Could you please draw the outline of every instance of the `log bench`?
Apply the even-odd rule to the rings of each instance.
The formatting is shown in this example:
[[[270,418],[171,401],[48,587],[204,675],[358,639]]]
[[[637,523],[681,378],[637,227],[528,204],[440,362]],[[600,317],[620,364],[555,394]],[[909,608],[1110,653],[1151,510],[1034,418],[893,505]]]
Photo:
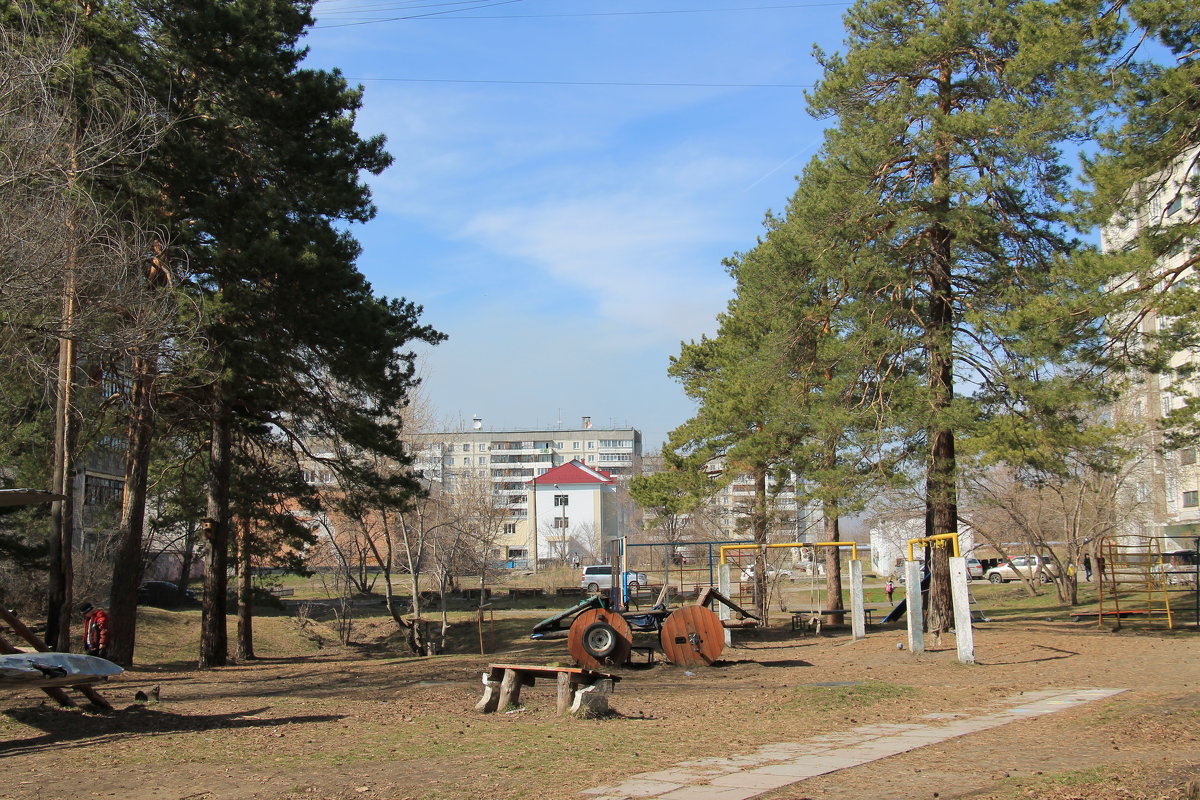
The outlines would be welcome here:
[[[791,614],[791,626],[793,631],[806,632],[809,628],[813,629],[819,634],[822,624],[832,626],[845,624],[845,617],[852,612],[848,609],[834,610],[795,612]],[[864,607],[864,620],[866,624],[872,625],[872,609]]]
[[[612,693],[614,684],[620,680],[619,676],[585,668],[530,665],[492,664],[483,674],[484,694],[475,707],[478,712],[489,713],[519,704],[521,686],[533,686],[536,678],[554,678],[557,683],[557,712],[560,716],[569,710],[572,714],[598,715],[608,711],[608,695]]]

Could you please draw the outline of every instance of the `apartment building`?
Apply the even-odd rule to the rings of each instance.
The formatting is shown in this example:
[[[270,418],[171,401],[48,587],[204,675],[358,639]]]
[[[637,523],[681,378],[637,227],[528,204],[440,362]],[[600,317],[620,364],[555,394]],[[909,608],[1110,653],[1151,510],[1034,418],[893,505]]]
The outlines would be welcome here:
[[[1133,537],[1163,537],[1159,545],[1164,551],[1193,548],[1196,536],[1200,536],[1200,472],[1196,448],[1166,450],[1163,421],[1173,410],[1182,408],[1189,398],[1200,397],[1200,352],[1182,351],[1172,354],[1167,372],[1142,375],[1126,389],[1113,410],[1117,419],[1138,424],[1143,431],[1136,446],[1140,452],[1131,477],[1128,502],[1123,504],[1133,512],[1122,514],[1125,535]],[[1102,231],[1102,250],[1110,253],[1133,247],[1139,234],[1149,226],[1162,227],[1195,221],[1200,205],[1195,189],[1200,176],[1200,147],[1183,156],[1171,169],[1148,178],[1133,190],[1144,196],[1135,215],[1115,217]],[[1177,248],[1159,261],[1159,273],[1163,278],[1164,287],[1196,280],[1195,269],[1186,263],[1196,255],[1194,241]],[[1139,333],[1149,335],[1164,330],[1173,320],[1154,309],[1136,322]]]
[[[694,541],[731,541],[749,539],[749,515],[755,500],[754,479],[748,474],[739,474],[725,483],[699,508],[688,517],[686,539]],[[801,476],[792,473],[780,484],[772,474],[767,476],[769,540],[773,542],[820,541],[822,532],[822,518],[819,503],[807,503],[803,495],[803,482]],[[718,458],[707,463],[706,468],[711,476],[721,476],[726,468],[725,460]],[[646,472],[663,469],[661,456],[648,456],[642,461]]]
[[[488,480],[511,520],[505,523],[498,559],[516,568],[533,567],[534,553],[539,561],[601,558],[603,542],[628,533],[628,514],[601,510],[586,520],[579,516],[565,528],[555,528],[555,516],[544,517],[541,497],[545,484],[536,480],[559,467],[575,463],[575,479],[584,474],[604,475],[604,481],[594,477],[585,482],[596,495],[615,495],[609,502],[618,502],[615,496],[621,485],[640,469],[642,438],[639,430],[632,428],[594,428],[590,417],[583,417],[578,428],[486,430],[482,418],[475,417],[470,429],[421,434],[414,444],[414,467],[430,480],[438,481],[452,491],[466,480]],[[584,502],[581,495],[573,501],[581,508]]]

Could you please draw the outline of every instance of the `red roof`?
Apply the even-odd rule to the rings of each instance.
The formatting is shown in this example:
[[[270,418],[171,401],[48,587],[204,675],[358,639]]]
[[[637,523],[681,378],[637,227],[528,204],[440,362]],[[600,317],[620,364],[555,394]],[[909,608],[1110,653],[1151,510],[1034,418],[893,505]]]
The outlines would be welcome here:
[[[530,482],[536,485],[559,484],[584,484],[599,483],[610,484],[614,482],[611,476],[608,472],[590,467],[577,460],[572,461],[551,469],[542,475],[535,478]]]

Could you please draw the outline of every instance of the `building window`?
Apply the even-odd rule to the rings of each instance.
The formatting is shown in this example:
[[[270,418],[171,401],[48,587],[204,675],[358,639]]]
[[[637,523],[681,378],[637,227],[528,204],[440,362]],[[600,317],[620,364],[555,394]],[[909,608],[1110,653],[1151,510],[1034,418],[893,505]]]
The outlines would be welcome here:
[[[569,498],[567,494],[554,495],[554,506],[567,506],[569,502]]]
[[[85,490],[84,505],[89,506],[100,506],[119,505],[122,500],[124,481],[85,475]]]
[[[1185,491],[1183,494],[1183,507],[1188,508],[1194,508],[1200,506],[1200,491]]]
[[[479,443],[478,448],[479,452],[486,452],[487,450],[487,444],[483,443]]]
[[[505,523],[503,527],[503,533],[506,535],[515,535],[517,526],[516,523]]]
[[[101,377],[101,391],[104,397],[108,398],[118,395],[125,397],[130,396],[132,386],[131,379],[118,373],[111,368],[107,367],[103,370]]]
[[[1197,460],[1197,452],[1196,448],[1185,448],[1179,451],[1179,460],[1181,465],[1194,465]]]
[[[572,443],[572,449],[575,450],[579,450],[580,448],[580,442],[576,441]]]
[[[1166,213],[1169,215],[1173,215],[1182,209],[1182,191],[1180,190],[1175,194],[1173,198],[1166,207]]]
[[[565,529],[569,527],[568,518],[564,516],[562,517],[555,517],[553,523],[553,527],[557,529]]]
[[[596,444],[594,440],[591,440],[587,442],[587,449],[594,449]]]
[[[554,443],[554,447],[557,449],[564,449],[564,442],[560,441],[558,441]]]
[[[462,445],[462,451],[465,452],[470,452],[470,443],[466,443]]]
[[[522,548],[508,548],[507,551],[508,558],[511,560],[519,559],[523,559],[527,557],[527,550]]]

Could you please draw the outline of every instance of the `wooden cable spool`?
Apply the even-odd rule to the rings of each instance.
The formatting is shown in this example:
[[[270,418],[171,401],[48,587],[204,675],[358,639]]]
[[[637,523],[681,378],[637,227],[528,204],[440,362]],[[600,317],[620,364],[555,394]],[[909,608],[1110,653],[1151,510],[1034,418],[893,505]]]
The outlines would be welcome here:
[[[619,613],[601,609],[588,609],[577,616],[568,630],[568,651],[579,666],[587,669],[602,670],[607,666],[621,666],[628,662],[632,651],[632,635],[629,625]]]
[[[711,665],[719,658],[724,646],[724,630],[718,614],[708,608],[700,606],[685,606],[671,613],[664,622],[660,634],[660,641],[665,657],[677,666],[692,666]]]

